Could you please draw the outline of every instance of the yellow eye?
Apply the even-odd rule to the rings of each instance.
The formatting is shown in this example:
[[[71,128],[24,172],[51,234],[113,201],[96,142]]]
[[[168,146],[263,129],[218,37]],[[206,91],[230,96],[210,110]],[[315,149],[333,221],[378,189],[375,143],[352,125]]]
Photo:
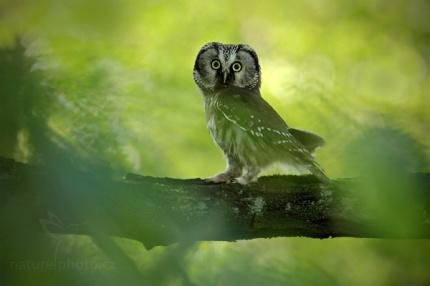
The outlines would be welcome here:
[[[232,69],[234,72],[238,72],[242,69],[242,65],[238,62],[235,62],[234,64],[233,62]]]
[[[221,67],[221,64],[219,60],[216,59],[212,61],[211,64],[212,69],[217,70]]]

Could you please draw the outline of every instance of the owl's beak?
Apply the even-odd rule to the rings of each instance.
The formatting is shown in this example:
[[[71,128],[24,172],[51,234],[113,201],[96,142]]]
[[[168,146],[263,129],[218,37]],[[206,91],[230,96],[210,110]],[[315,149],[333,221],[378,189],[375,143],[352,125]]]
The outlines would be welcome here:
[[[226,70],[224,71],[223,72],[223,82],[225,85],[227,77],[228,73],[228,71]]]

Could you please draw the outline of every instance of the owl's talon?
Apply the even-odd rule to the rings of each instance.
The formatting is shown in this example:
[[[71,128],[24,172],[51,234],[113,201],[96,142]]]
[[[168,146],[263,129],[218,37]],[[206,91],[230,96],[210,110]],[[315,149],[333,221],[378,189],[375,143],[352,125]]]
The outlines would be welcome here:
[[[248,182],[244,179],[241,177],[240,178],[236,178],[232,181],[235,183],[242,185],[246,185]]]
[[[211,183],[222,184],[220,183],[225,183],[227,184],[232,183],[233,178],[232,178],[230,174],[226,173],[222,173],[215,176],[205,179],[205,182]]]
[[[244,176],[243,176],[233,179],[233,182],[243,185],[249,185],[247,184],[255,182],[259,179],[258,178],[257,176],[253,176],[251,177],[246,175]]]

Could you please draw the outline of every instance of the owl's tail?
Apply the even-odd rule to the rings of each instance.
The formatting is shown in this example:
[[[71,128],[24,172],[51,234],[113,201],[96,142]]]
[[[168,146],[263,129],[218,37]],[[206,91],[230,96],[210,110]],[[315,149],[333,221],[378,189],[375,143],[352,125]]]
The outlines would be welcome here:
[[[315,162],[311,162],[313,163],[308,168],[311,173],[322,182],[325,183],[331,183],[331,181],[324,172],[322,168]]]

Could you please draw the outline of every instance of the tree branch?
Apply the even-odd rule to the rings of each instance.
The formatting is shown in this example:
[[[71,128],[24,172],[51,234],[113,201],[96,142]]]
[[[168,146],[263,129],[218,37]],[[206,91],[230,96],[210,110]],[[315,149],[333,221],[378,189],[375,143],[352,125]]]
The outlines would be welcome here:
[[[8,233],[18,234],[45,231],[57,233],[119,236],[139,240],[149,247],[177,242],[204,240],[232,240],[286,236],[303,236],[319,238],[340,237],[430,238],[430,221],[427,215],[430,205],[429,200],[430,174],[411,174],[418,186],[412,192],[421,198],[417,204],[409,205],[405,202],[403,206],[408,216],[405,224],[393,213],[387,216],[369,207],[357,193],[360,182],[356,180],[338,180],[331,185],[321,184],[310,176],[276,176],[260,178],[258,182],[247,186],[235,184],[208,184],[199,179],[180,179],[145,177],[131,174],[120,180],[96,172],[86,173],[69,170],[21,164],[9,159],[0,158],[0,225],[3,234]],[[401,208],[394,212],[404,214]],[[402,207],[397,204],[391,208]]]

